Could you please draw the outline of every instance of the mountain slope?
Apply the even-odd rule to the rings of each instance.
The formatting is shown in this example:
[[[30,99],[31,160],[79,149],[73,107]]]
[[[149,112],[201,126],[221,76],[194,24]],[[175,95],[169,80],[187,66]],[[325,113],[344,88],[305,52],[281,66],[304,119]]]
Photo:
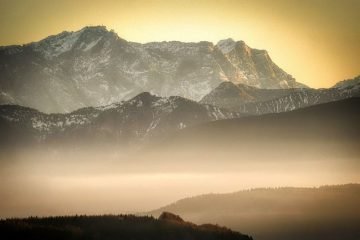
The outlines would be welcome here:
[[[85,108],[66,114],[46,114],[30,108],[8,105],[0,106],[0,125],[3,134],[0,138],[3,144],[11,144],[15,143],[19,144],[23,141],[38,142],[77,141],[81,143],[92,141],[97,144],[110,142],[115,143],[127,144],[144,140],[148,140],[153,137],[171,133],[186,127],[206,122],[230,118],[239,117],[239,114],[208,105],[203,105],[193,101],[180,97],[158,97],[145,92],[138,95],[130,100],[106,106],[94,108]]]
[[[360,184],[347,184],[349,185],[327,186],[316,188],[293,188],[289,187],[281,188],[268,188],[248,190],[225,194],[209,194],[183,199],[152,212],[153,215],[157,215],[163,211],[170,211],[181,215],[194,222],[199,223],[211,221],[239,230],[240,229],[249,233],[256,239],[276,239],[280,240],[291,239],[297,240],[298,239],[347,239],[351,240],[359,239],[360,235],[358,228],[360,221],[360,210],[358,203],[360,200]]]
[[[178,154],[179,158],[187,159],[188,154],[199,160],[204,159],[208,162],[214,161],[215,164],[219,159],[225,159],[229,162],[239,163],[241,169],[241,163],[270,162],[288,162],[290,158],[291,162],[314,161],[333,161],[343,166],[343,162],[350,161],[349,166],[358,166],[357,162],[360,146],[360,129],[358,123],[360,119],[360,98],[353,98],[344,100],[313,106],[289,112],[248,117],[226,120],[222,120],[191,127],[170,136],[166,140],[155,143],[148,149],[158,158],[166,158],[173,154]],[[158,151],[159,147],[166,149],[165,153]]]
[[[289,111],[309,106],[360,96],[360,89],[358,81],[355,79],[342,82],[340,82],[338,86],[347,84],[347,87],[340,87],[325,89],[300,88],[296,89],[262,89],[251,87],[245,85],[226,82],[221,84],[211,92],[202,98],[203,99],[199,102],[212,105],[248,114],[254,114],[259,115],[269,113],[276,113]]]
[[[206,225],[197,225],[184,221],[179,217],[176,219],[170,217],[175,215],[168,213],[162,215],[158,220],[151,217],[145,217],[129,215],[107,216],[77,216],[38,218],[16,219],[0,220],[0,228],[2,239],[71,239],[135,239],[133,240],[142,239],[168,239],[181,240],[185,239],[210,240],[221,239],[228,240],[251,240],[251,237],[230,230],[226,228],[208,224]]]
[[[239,110],[241,106],[248,103],[257,102],[263,102],[284,96],[289,95],[290,93],[295,91],[295,89],[264,89],[253,87],[247,85],[241,84],[237,84],[229,82],[222,83],[212,91],[201,99],[200,103],[209,104],[217,106],[221,106],[225,108],[231,109],[235,109]]]
[[[0,104],[15,104],[35,108],[43,112],[69,112],[82,107],[99,106],[130,99],[140,93],[146,91],[162,96],[180,96],[195,100],[199,100],[223,81],[228,81],[266,88],[290,88],[299,86],[293,78],[274,64],[265,51],[252,49],[243,42],[233,42],[235,48],[224,52],[223,41],[215,45],[209,42],[190,43],[176,42],[156,42],[143,44],[130,42],[120,38],[113,32],[108,30],[104,27],[86,27],[76,32],[64,32],[47,38],[41,41],[20,46],[14,46],[0,47]]]

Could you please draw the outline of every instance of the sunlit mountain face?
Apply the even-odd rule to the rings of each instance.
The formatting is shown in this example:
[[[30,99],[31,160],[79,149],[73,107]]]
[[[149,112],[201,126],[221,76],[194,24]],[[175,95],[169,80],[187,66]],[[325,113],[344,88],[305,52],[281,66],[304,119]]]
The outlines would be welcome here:
[[[336,59],[329,57],[340,49],[330,42],[341,39],[339,34],[310,53],[306,51],[319,36],[308,39],[312,31],[302,29],[305,23],[295,23],[303,18],[287,2],[279,0],[271,3],[271,12],[267,1],[244,2],[240,1],[196,1],[193,5],[186,1],[177,10],[187,13],[186,18],[180,16],[174,5],[160,1],[131,3],[117,12],[136,20],[138,31],[142,31],[140,19],[149,19],[146,26],[152,29],[152,35],[130,33],[129,28],[111,30],[114,25],[103,26],[109,19],[116,20],[114,14],[121,1],[82,5],[83,11],[77,11],[79,3],[73,3],[70,11],[67,0],[49,7],[47,1],[35,1],[31,6],[26,2],[0,2],[2,6],[17,15],[25,9],[43,13],[54,32],[29,40],[27,44],[15,45],[32,35],[23,30],[18,42],[8,29],[0,29],[14,37],[12,43],[0,47],[0,233],[4,239],[201,239],[359,239],[360,210],[357,204],[360,198],[359,183],[360,123],[360,77],[350,69],[352,65],[343,60],[349,68],[330,66],[347,54],[351,60],[356,47],[342,46],[343,53]],[[336,22],[343,27],[342,41],[348,38],[347,32],[350,27],[357,38],[357,28],[344,23],[356,18],[350,9],[347,14],[340,11],[359,4],[349,0],[340,5],[337,1],[325,5],[322,1],[295,3],[300,13],[307,12],[308,22],[324,27],[318,31],[326,37],[325,31],[339,30],[338,26],[315,22],[314,9],[324,20],[346,15],[349,19]],[[70,19],[76,10],[79,22],[92,19],[81,25],[67,24],[68,18],[54,22],[55,8],[69,10],[64,13]],[[256,34],[264,16],[268,16],[268,26],[279,25],[258,42]],[[93,25],[94,15],[87,19],[85,9],[107,17]],[[285,25],[297,30],[297,35],[283,42],[290,30]],[[172,34],[159,30],[172,23]],[[148,18],[155,9],[160,16],[159,20]],[[290,47],[301,43],[303,55]],[[189,28],[181,28],[180,19],[189,23]],[[338,76],[336,81],[320,77],[331,75]],[[215,14],[215,10],[228,9],[227,14]],[[308,60],[292,69],[305,55]],[[33,24],[34,32],[39,31],[41,23]],[[8,41],[9,37],[0,35],[0,43]],[[215,17],[224,24],[210,24]],[[206,27],[207,35],[198,28],[199,24]],[[324,54],[330,45],[333,53]],[[8,12],[1,18],[12,19]],[[275,48],[282,43],[281,54]],[[25,23],[17,22],[20,31]],[[250,26],[248,34],[240,32]]]
[[[149,92],[162,96],[179,96],[198,101],[221,83],[226,82],[241,83],[260,88],[271,89],[278,88],[283,89],[307,87],[295,81],[293,77],[285,72],[274,63],[266,51],[249,48],[242,40],[237,42],[231,39],[223,40],[216,44],[209,42],[190,43],[180,42],[156,42],[144,44],[129,42],[121,38],[115,33],[101,27],[87,27],[75,32],[64,32],[37,42],[22,46],[11,46],[1,49],[0,56],[3,60],[1,72],[2,89],[1,94],[1,103],[18,104],[38,109],[45,112],[70,112],[82,107],[102,106],[129,99],[143,92]]]
[[[56,3],[43,0],[35,0],[30,2],[26,0],[1,1],[0,13],[2,25],[0,29],[0,46],[23,44],[39,41],[51,35],[55,35],[63,31],[76,31],[86,26],[92,26],[103,25],[115,31],[120,37],[129,41],[142,43],[168,41],[194,42],[207,41],[216,43],[222,39],[232,38],[236,40],[244,40],[250,47],[267,50],[274,61],[287,72],[294,76],[298,81],[315,88],[329,88],[342,79],[348,79],[359,74],[359,41],[360,31],[358,27],[360,4],[358,0],[332,0],[331,2],[322,0],[307,0],[299,1],[277,0],[273,1],[263,0],[248,1],[244,0],[183,0],[180,5],[177,0],[140,0],[131,2],[124,0],[113,0],[93,1],[79,0],[75,3],[69,0],[63,0]]]

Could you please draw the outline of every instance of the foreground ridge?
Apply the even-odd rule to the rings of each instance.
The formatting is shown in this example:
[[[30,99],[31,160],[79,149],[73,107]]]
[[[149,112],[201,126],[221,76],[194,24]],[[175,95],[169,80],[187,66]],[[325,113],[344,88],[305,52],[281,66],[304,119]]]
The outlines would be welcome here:
[[[135,240],[140,239],[180,239],[193,239],[202,240],[213,239],[251,240],[251,237],[214,225],[197,225],[183,221],[180,217],[170,213],[165,213],[158,219],[146,216],[124,215],[83,216],[68,216],[50,217],[42,218],[34,217],[23,219],[9,219],[0,221],[0,229],[3,239],[98,239],[131,239]],[[178,219],[175,221],[169,220],[173,218]]]

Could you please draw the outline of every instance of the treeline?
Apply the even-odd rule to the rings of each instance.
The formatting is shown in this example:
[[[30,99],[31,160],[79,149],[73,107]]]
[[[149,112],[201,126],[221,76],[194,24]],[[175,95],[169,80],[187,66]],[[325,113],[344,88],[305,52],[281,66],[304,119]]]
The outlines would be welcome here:
[[[121,239],[134,240],[192,240],[214,240],[218,239],[227,240],[248,240],[252,239],[251,237],[219,227],[207,227],[173,221],[160,220],[147,216],[121,215],[105,215],[103,216],[72,216],[48,217],[44,218],[32,217],[24,219],[8,219],[0,221],[0,229],[1,239],[5,240],[9,239],[14,240],[20,239],[33,240],[40,240],[44,239],[58,240],[69,239],[76,240],[80,239],[105,240]]]

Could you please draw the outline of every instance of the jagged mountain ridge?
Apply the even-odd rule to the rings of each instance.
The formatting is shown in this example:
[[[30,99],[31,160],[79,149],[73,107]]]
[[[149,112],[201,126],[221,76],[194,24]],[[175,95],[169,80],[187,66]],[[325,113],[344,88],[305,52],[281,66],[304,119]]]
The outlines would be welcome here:
[[[120,38],[115,32],[99,27],[87,27],[75,32],[64,32],[47,38],[41,41],[20,46],[0,47],[0,104],[16,104],[34,108],[44,112],[69,112],[82,107],[99,106],[130,99],[140,93],[146,91],[162,96],[180,96],[195,100],[199,100],[223,81],[230,81],[236,83],[242,83],[263,88],[283,88],[302,87],[293,78],[278,67],[272,62],[266,51],[249,48],[243,41],[236,42],[232,40],[221,41],[216,45],[210,42],[187,43],[179,42],[155,42],[143,44],[130,42]],[[225,47],[226,43],[232,46]]]
[[[67,114],[46,114],[30,108],[13,105],[6,105],[0,106],[0,127],[2,130],[2,141],[10,144],[14,142],[29,141],[34,142],[80,140],[84,142],[89,140],[96,141],[102,140],[102,143],[111,142],[125,144],[141,141],[164,134],[169,134],[174,131],[190,126],[206,122],[222,119],[235,118],[240,116],[240,114],[221,109],[210,105],[200,104],[194,101],[179,97],[159,97],[146,92],[138,95],[130,100],[112,104],[108,106],[83,108]],[[14,141],[8,140],[14,137]]]
[[[359,81],[356,81],[357,78],[340,82],[332,88],[326,89],[299,88],[297,89],[260,89],[240,84],[235,84],[231,82],[226,82],[222,83],[216,88],[202,99],[200,103],[208,104],[247,114],[254,114],[259,115],[263,114],[284,112],[318,104],[330,102],[360,96],[360,85]]]

